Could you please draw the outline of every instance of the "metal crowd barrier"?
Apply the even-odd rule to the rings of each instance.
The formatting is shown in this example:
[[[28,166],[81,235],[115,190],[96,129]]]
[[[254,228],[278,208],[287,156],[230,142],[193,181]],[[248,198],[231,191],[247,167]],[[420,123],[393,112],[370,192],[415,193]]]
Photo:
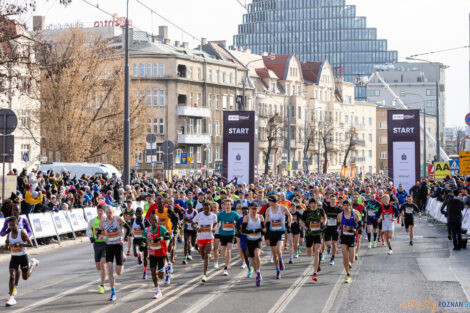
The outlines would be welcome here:
[[[439,201],[434,198],[428,198],[426,205],[426,210],[430,216],[434,218],[437,221],[443,223],[447,223],[447,218],[442,214],[440,210],[443,203]],[[465,209],[462,213],[463,217],[462,222],[462,229],[466,230],[470,229],[470,209]]]

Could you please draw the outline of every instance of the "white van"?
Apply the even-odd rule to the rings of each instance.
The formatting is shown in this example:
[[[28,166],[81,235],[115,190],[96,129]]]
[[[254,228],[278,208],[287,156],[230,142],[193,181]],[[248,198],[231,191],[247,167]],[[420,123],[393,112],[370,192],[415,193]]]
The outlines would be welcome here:
[[[111,177],[113,173],[117,174],[117,177],[121,177],[121,173],[112,165],[108,164],[92,163],[81,162],[73,163],[57,162],[53,162],[49,164],[42,164],[39,166],[39,170],[45,173],[52,169],[54,173],[60,173],[64,169],[68,171],[72,177],[76,175],[78,178],[84,174],[91,176],[97,174],[107,174],[108,177]]]

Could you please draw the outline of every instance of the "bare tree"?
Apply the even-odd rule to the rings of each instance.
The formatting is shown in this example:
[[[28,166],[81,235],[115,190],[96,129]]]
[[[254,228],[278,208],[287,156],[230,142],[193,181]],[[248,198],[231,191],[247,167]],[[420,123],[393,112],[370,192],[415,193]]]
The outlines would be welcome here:
[[[465,141],[466,137],[464,128],[462,127],[458,127],[456,131],[456,154],[460,154],[458,153],[465,150]]]
[[[323,174],[326,174],[328,170],[328,155],[331,150],[331,148],[330,144],[334,143],[334,141],[332,135],[334,131],[334,126],[332,122],[329,121],[319,122],[319,138],[323,144]]]
[[[358,143],[357,136],[357,131],[355,127],[350,127],[349,131],[347,133],[347,142],[345,143],[344,150],[345,152],[343,162],[343,167],[347,167],[347,160],[350,152],[357,149],[356,148],[356,147]]]
[[[317,130],[317,127],[314,123],[304,128],[304,134],[305,138],[303,156],[304,160],[309,160],[312,156],[313,155],[308,153],[311,147],[313,147],[313,146],[315,142],[315,138]],[[308,173],[308,163],[304,162],[303,163],[303,167],[306,174]]]
[[[266,139],[268,143],[267,149],[264,152],[264,176],[268,175],[269,169],[269,161],[276,141],[279,137],[282,128],[282,124],[280,120],[279,115],[275,115],[270,117],[267,122],[266,133]]]

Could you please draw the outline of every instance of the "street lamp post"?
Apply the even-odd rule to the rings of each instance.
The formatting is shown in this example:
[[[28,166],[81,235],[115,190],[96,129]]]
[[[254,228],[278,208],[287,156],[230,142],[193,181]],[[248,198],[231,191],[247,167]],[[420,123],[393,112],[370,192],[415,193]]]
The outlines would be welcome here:
[[[129,89],[130,85],[129,80],[129,38],[128,34],[129,30],[129,23],[128,14],[129,4],[129,0],[127,0],[126,10],[125,39],[125,66],[124,89],[124,157],[123,155],[124,160],[123,169],[124,167],[123,177],[125,185],[129,184],[129,168],[130,146],[130,130],[129,107]]]

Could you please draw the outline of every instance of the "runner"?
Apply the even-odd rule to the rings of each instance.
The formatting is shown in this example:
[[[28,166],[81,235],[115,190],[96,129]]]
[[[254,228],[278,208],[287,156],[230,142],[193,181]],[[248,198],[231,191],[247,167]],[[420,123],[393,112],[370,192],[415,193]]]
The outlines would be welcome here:
[[[333,193],[328,196],[329,201],[328,205],[324,206],[324,210],[327,216],[327,225],[324,233],[325,239],[325,243],[326,247],[331,249],[331,254],[330,265],[334,265],[334,261],[337,249],[338,235],[338,227],[337,218],[338,214],[343,211],[337,206],[337,200],[336,195]]]
[[[343,265],[345,270],[347,274],[345,282],[349,284],[352,280],[350,275],[351,263],[354,262],[354,254],[355,238],[357,226],[360,219],[359,214],[351,210],[351,203],[347,200],[343,200],[343,212],[339,213],[337,219],[340,224],[341,222],[341,247],[343,258]]]
[[[355,191],[352,198],[353,200],[352,209],[356,211],[359,215],[360,219],[357,229],[356,240],[357,244],[355,248],[355,260],[357,260],[359,255],[362,238],[363,226],[363,220],[364,208],[363,204],[359,204],[359,194]]]
[[[313,198],[311,198],[307,208],[302,215],[300,225],[306,232],[306,242],[307,254],[310,258],[312,255],[312,248],[313,246],[314,258],[314,272],[312,276],[312,280],[318,281],[317,273],[321,270],[320,267],[320,251],[322,235],[322,225],[327,221],[327,217],[325,212],[321,207],[321,203]]]
[[[222,276],[229,276],[228,269],[231,258],[231,252],[235,234],[235,223],[240,217],[238,213],[232,211],[231,200],[227,199],[222,202],[222,207],[223,211],[219,212],[217,218],[218,223],[219,227],[220,241],[222,247],[221,251],[221,255],[225,257],[225,265],[224,270]],[[240,256],[243,262],[243,255]]]
[[[8,219],[8,227],[9,229],[8,236],[5,243],[7,249],[9,248],[11,252],[11,258],[9,266],[10,277],[9,280],[9,297],[6,302],[7,307],[15,305],[16,301],[14,297],[16,294],[16,286],[15,282],[17,281],[18,269],[21,269],[23,280],[27,280],[31,276],[33,269],[39,265],[39,261],[33,257],[29,262],[25,247],[34,247],[25,229],[20,230],[18,227],[18,220],[14,215]]]
[[[126,200],[125,208],[124,209],[120,216],[124,218],[125,222],[130,226],[128,227],[132,227],[132,223],[134,219],[135,212],[133,208],[132,207],[132,200]],[[127,245],[127,256],[130,256],[130,252],[132,244],[132,236],[128,236],[126,233],[126,237],[128,238]]]
[[[240,257],[244,263],[246,268],[248,269],[247,278],[251,278],[252,274],[252,269],[249,260],[249,256],[247,248],[248,248],[247,243],[247,234],[242,231],[243,217],[249,214],[249,208],[245,206],[243,207],[242,208],[242,216],[237,219],[236,224],[236,232],[235,236],[237,245],[239,249],[239,253]]]
[[[380,202],[376,200],[375,196],[370,196],[365,203],[365,209],[367,224],[367,228],[368,248],[376,248],[377,246],[378,220],[382,213],[382,207]],[[371,235],[373,229],[373,243],[371,243]]]
[[[390,199],[389,195],[385,194],[382,198],[382,213],[381,217],[378,221],[382,221],[382,229],[389,249],[388,253],[390,256],[393,252],[391,244],[391,240],[394,234],[394,216],[395,214],[393,205],[390,203]]]
[[[188,260],[192,261],[191,251],[191,247],[196,247],[196,237],[197,233],[195,229],[192,228],[191,224],[194,217],[196,216],[197,212],[193,209],[192,204],[188,203],[187,208],[184,212],[184,215],[183,219],[184,223],[184,257],[183,264],[187,264]]]
[[[145,280],[147,277],[147,268],[148,264],[147,262],[148,256],[148,252],[146,242],[143,237],[143,233],[146,228],[150,226],[150,222],[142,217],[143,213],[143,208],[137,207],[135,211],[135,217],[132,221],[131,225],[133,237],[133,252],[135,257],[137,257],[137,262],[140,266],[143,262],[144,266],[142,277]],[[142,252],[144,252],[144,257],[142,263]]]
[[[261,215],[257,214],[258,208],[257,202],[251,202],[249,210],[249,214],[243,216],[242,233],[246,234],[247,238],[247,248],[248,256],[252,259],[253,266],[256,272],[256,286],[260,288],[261,284],[262,278],[260,270],[261,260],[260,260],[262,236],[265,230],[264,219]]]
[[[214,235],[213,233],[217,224],[217,215],[210,212],[210,204],[207,202],[203,202],[203,212],[198,213],[193,219],[192,226],[198,231],[197,236],[197,243],[199,247],[199,252],[204,262],[203,274],[202,281],[203,283],[207,282],[207,276],[206,276],[208,267],[209,257],[212,247],[212,243],[214,239]]]
[[[414,235],[414,212],[418,212],[419,210],[418,206],[417,205],[413,203],[413,199],[411,195],[407,195],[406,199],[407,203],[403,204],[400,208],[401,215],[403,215],[406,232],[409,233],[410,239],[410,243],[409,243],[412,247],[413,243]]]
[[[96,269],[101,272],[100,279],[101,284],[99,285],[98,292],[100,294],[104,294],[104,285],[106,277],[106,240],[104,234],[97,235],[100,227],[100,223],[104,221],[105,217],[104,213],[104,209],[105,205],[99,204],[97,207],[97,217],[89,221],[88,226],[86,231],[87,235],[90,239],[90,241],[93,245],[94,253],[94,257]]]
[[[287,215],[287,226],[289,229],[293,218],[290,213],[286,207],[281,205],[277,204],[277,200],[276,196],[272,195],[268,197],[267,219],[270,223],[270,230],[269,237],[270,245],[276,270],[276,279],[281,279],[281,271],[284,270],[284,265],[282,257],[282,250],[284,238],[285,237],[284,233],[286,229],[286,225],[285,220]]]
[[[111,301],[115,301],[117,297],[116,296],[114,272],[113,264],[116,259],[116,273],[118,276],[122,274],[124,269],[123,261],[125,263],[125,257],[123,251],[123,246],[126,241],[131,229],[127,223],[119,216],[114,216],[114,209],[110,206],[106,206],[105,211],[106,216],[100,223],[100,228],[97,232],[98,238],[104,230],[106,238],[106,258],[108,278],[111,290],[111,295],[109,299]],[[122,227],[126,228],[126,234],[124,237],[123,235]]]
[[[292,216],[292,221],[290,230],[288,233],[289,252],[290,256],[289,260],[289,264],[292,264],[294,258],[298,259],[299,251],[298,253],[299,248],[300,234],[301,233],[300,222],[302,215],[300,212],[303,208],[299,205],[292,204],[290,208],[290,212]]]
[[[167,240],[169,240],[171,236],[168,230],[164,226],[158,225],[158,218],[156,214],[152,214],[150,217],[150,225],[145,230],[143,234],[143,239],[145,240],[148,252],[149,257],[151,274],[155,289],[156,287],[155,293],[152,298],[154,299],[158,299],[162,297],[162,294],[158,284],[157,271],[158,269],[158,277],[162,280],[164,275],[165,269],[165,264],[167,253]]]

